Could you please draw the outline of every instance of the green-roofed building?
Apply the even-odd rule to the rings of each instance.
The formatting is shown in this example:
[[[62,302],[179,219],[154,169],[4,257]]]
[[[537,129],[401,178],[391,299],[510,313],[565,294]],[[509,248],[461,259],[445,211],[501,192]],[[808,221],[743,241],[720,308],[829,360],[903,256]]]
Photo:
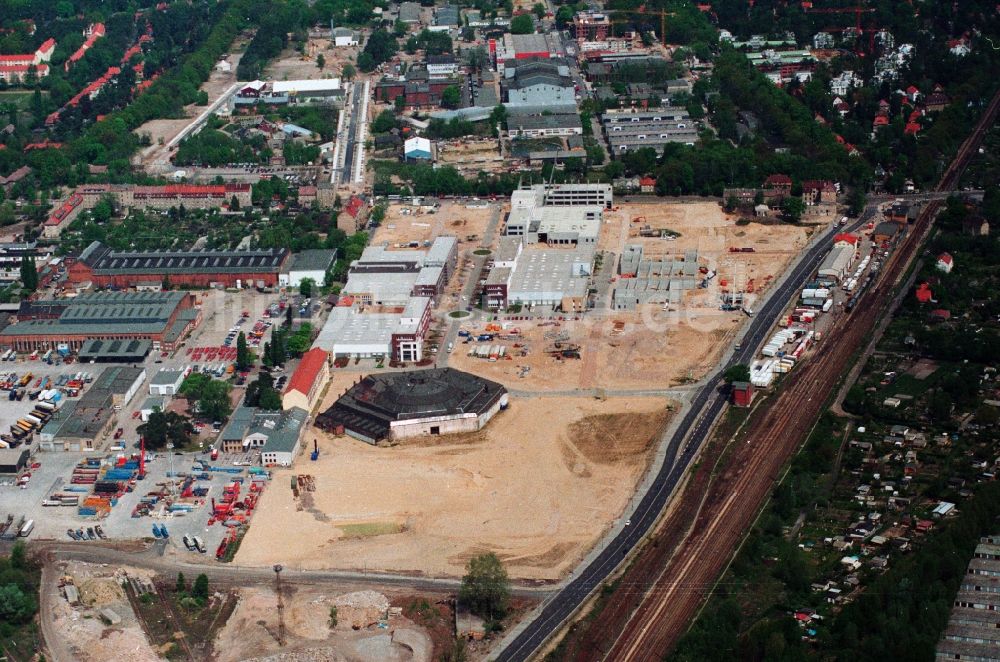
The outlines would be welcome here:
[[[22,303],[17,315],[18,322],[0,330],[0,346],[22,351],[46,350],[65,342],[74,352],[81,349],[91,340],[149,340],[154,351],[171,350],[200,320],[200,310],[195,308],[195,295],[183,292],[103,292],[82,295],[70,299],[42,300]]]

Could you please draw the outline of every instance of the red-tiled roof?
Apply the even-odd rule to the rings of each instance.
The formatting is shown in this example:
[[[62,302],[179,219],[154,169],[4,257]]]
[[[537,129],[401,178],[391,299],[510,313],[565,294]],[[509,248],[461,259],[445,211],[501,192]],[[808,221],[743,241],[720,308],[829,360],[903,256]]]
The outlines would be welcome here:
[[[327,352],[319,348],[314,348],[304,353],[301,361],[292,376],[285,390],[286,394],[294,390],[304,394],[308,394],[320,373],[329,356]]]
[[[938,261],[945,264],[953,264],[953,259],[949,253],[945,252],[938,256]]]
[[[353,218],[357,217],[364,203],[363,199],[357,196],[352,196],[349,200],[345,208],[345,212]]]
[[[927,303],[933,298],[933,294],[927,282],[920,284],[915,294],[918,301],[922,303]]]
[[[856,235],[849,233],[838,233],[834,238],[834,243],[845,242],[853,244],[857,244],[858,238]]]
[[[790,176],[783,174],[773,174],[768,176],[764,183],[764,187],[769,186],[785,185],[789,186],[792,184],[792,180]]]

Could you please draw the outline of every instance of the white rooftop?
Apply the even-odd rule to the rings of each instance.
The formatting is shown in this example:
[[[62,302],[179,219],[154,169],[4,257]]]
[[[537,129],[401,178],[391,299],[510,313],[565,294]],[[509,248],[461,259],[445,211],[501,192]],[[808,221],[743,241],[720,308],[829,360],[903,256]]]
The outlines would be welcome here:
[[[272,83],[272,91],[277,94],[291,92],[299,93],[308,92],[316,92],[335,91],[341,88],[340,78],[333,78],[331,79],[304,79],[288,81],[276,81]]]

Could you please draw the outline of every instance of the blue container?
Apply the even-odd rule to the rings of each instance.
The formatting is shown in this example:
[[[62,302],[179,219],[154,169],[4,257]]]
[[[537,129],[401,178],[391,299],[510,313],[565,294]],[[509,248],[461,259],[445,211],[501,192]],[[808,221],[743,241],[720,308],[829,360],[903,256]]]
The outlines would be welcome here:
[[[89,507],[78,507],[78,515],[83,516],[92,516],[96,515],[96,509]]]

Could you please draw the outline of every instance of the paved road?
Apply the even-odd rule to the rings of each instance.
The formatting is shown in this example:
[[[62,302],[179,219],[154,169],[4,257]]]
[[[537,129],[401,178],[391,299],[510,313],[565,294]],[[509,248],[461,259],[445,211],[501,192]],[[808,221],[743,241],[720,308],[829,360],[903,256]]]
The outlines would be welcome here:
[[[523,629],[495,658],[500,661],[525,660],[546,641],[592,592],[613,573],[627,553],[646,537],[658,520],[661,513],[727,402],[727,396],[720,376],[721,371],[708,378],[691,401],[691,405],[669,439],[665,460],[631,517],[631,524],[627,526],[541,609],[532,622]],[[733,354],[724,367],[738,363],[749,364],[785,306],[812,274],[831,247],[832,236],[837,230],[831,227],[801,258],[793,270],[760,308],[741,341],[741,349]],[[871,203],[862,216],[852,227],[858,227],[875,216],[875,205]]]
[[[353,173],[353,163],[357,149],[357,140],[363,93],[364,85],[360,82],[355,82],[353,86],[353,93],[350,112],[347,120],[349,123],[347,140],[344,153],[344,164],[341,171],[341,183],[348,184],[352,181]]]

